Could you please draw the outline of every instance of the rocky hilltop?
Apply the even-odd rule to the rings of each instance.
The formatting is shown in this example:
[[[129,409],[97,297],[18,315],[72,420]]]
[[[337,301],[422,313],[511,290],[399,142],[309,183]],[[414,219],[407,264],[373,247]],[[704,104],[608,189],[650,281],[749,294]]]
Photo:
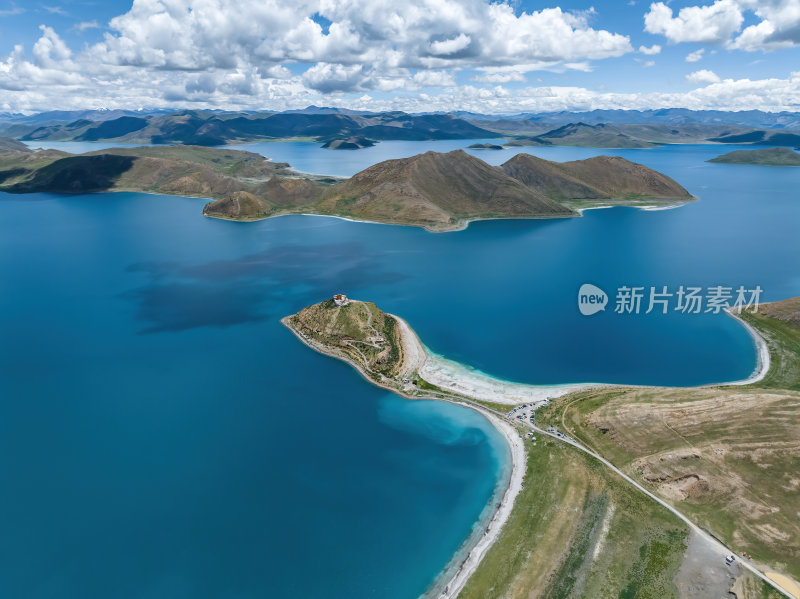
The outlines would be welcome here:
[[[307,307],[295,314],[285,318],[281,321],[305,342],[319,351],[344,359],[354,365],[367,377],[384,386],[391,382],[402,386],[402,378],[406,376],[416,376],[416,362],[406,355],[406,350],[399,324],[396,318],[380,310],[374,303],[350,300],[337,294],[336,299],[327,300]]]

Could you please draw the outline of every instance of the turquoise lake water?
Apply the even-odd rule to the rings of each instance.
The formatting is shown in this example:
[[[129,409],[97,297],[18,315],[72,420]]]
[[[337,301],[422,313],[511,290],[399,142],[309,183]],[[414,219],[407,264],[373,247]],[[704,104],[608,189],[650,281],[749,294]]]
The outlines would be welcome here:
[[[126,193],[73,196],[0,194],[0,538],[0,595],[9,597],[124,598],[376,597],[414,598],[425,590],[464,540],[491,497],[509,459],[503,441],[482,417],[468,410],[434,402],[407,402],[365,383],[349,366],[309,350],[278,323],[279,318],[341,290],[406,318],[432,350],[500,377],[531,383],[595,381],[688,386],[747,377],[756,363],[751,339],[742,327],[725,315],[577,313],[576,289],[588,281],[612,293],[621,285],[761,285],[766,300],[800,295],[799,169],[706,164],[705,160],[729,149],[721,146],[675,146],[651,150],[529,149],[553,161],[615,153],[670,174],[701,200],[676,210],[649,212],[624,208],[590,211],[581,219],[479,222],[460,232],[435,235],[411,228],[357,223],[321,217],[288,216],[255,223],[234,223],[202,218],[204,200]],[[322,150],[316,144],[269,143],[245,147],[305,171],[346,176],[382,159],[469,146],[464,140],[443,142],[386,142],[353,153]],[[474,152],[495,165],[520,151]]]

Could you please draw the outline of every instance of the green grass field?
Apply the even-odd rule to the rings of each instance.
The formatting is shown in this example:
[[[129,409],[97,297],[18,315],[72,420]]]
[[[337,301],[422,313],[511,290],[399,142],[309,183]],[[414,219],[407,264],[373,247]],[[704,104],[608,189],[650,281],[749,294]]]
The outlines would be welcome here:
[[[748,551],[757,561],[800,579],[800,391],[800,326],[762,314],[747,313],[742,316],[764,336],[770,349],[771,368],[766,377],[755,385],[684,389],[642,389],[612,388],[582,392],[561,398],[537,413],[537,424],[558,426],[650,488],[737,551]],[[771,309],[780,314],[780,305]]]
[[[672,581],[680,565],[688,532],[678,519],[578,450],[548,438],[535,444],[526,441],[528,459],[525,483],[514,510],[500,537],[461,593],[459,598],[524,597],[540,596],[554,599],[612,597],[662,598],[677,597],[677,589]]]

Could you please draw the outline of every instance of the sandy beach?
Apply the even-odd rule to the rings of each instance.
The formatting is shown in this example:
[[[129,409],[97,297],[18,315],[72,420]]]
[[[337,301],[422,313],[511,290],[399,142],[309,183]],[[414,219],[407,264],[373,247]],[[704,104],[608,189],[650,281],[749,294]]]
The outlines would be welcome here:
[[[477,370],[435,354],[426,348],[406,322],[395,316],[401,326],[408,350],[410,371],[417,370],[420,376],[430,383],[446,391],[478,400],[511,406],[526,403],[536,403],[555,398],[571,393],[606,386],[602,383],[580,383],[556,385],[536,385],[517,383],[498,379]],[[739,386],[752,384],[760,381],[766,376],[770,366],[770,358],[768,345],[761,335],[748,323],[729,309],[727,313],[741,323],[749,333],[756,347],[757,359],[756,367],[751,375],[745,379],[729,382],[712,383],[704,386],[735,385]],[[625,385],[633,387],[637,385]]]
[[[599,384],[587,383],[556,385],[533,385],[510,382],[494,378],[481,372],[432,353],[428,352],[427,359],[419,371],[421,378],[445,390],[477,399],[511,406],[524,403],[534,403],[554,398],[574,392],[600,386]]]
[[[500,380],[454,361],[449,360],[432,352],[424,346],[410,326],[400,317],[392,315],[398,321],[401,330],[406,359],[404,370],[410,372],[416,370],[424,380],[444,390],[473,399],[512,406],[524,403],[536,403],[578,391],[601,386],[600,384],[584,383],[557,385],[531,385]]]
[[[726,313],[741,323],[746,328],[754,342],[757,353],[757,360],[756,367],[750,377],[742,380],[722,384],[731,385],[746,385],[755,383],[761,381],[766,375],[770,367],[770,357],[768,345],[759,332],[737,314],[731,310],[726,310]]]
[[[521,490],[526,469],[526,455],[523,443],[523,439],[513,426],[487,411],[470,406],[483,414],[497,429],[505,437],[510,449],[512,462],[509,483],[495,512],[480,538],[469,550],[466,556],[444,586],[438,597],[442,599],[450,599],[456,597],[464,587],[498,537],[503,527],[510,517],[517,497]]]

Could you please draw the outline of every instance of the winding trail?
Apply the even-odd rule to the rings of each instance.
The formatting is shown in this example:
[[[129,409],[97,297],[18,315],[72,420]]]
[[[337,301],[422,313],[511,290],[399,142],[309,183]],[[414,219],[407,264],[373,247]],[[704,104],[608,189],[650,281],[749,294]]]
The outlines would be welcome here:
[[[600,455],[568,437],[562,437],[555,433],[551,433],[532,424],[525,423],[527,427],[541,434],[546,435],[568,444],[589,455],[604,465],[630,484],[668,510],[681,520],[692,530],[707,540],[719,550],[721,555],[737,555],[736,553],[712,535],[697,525],[677,509],[651,492]],[[737,558],[737,563],[763,581],[783,594],[790,599],[794,599],[793,595],[779,586],[757,568],[747,561],[739,559]]]

